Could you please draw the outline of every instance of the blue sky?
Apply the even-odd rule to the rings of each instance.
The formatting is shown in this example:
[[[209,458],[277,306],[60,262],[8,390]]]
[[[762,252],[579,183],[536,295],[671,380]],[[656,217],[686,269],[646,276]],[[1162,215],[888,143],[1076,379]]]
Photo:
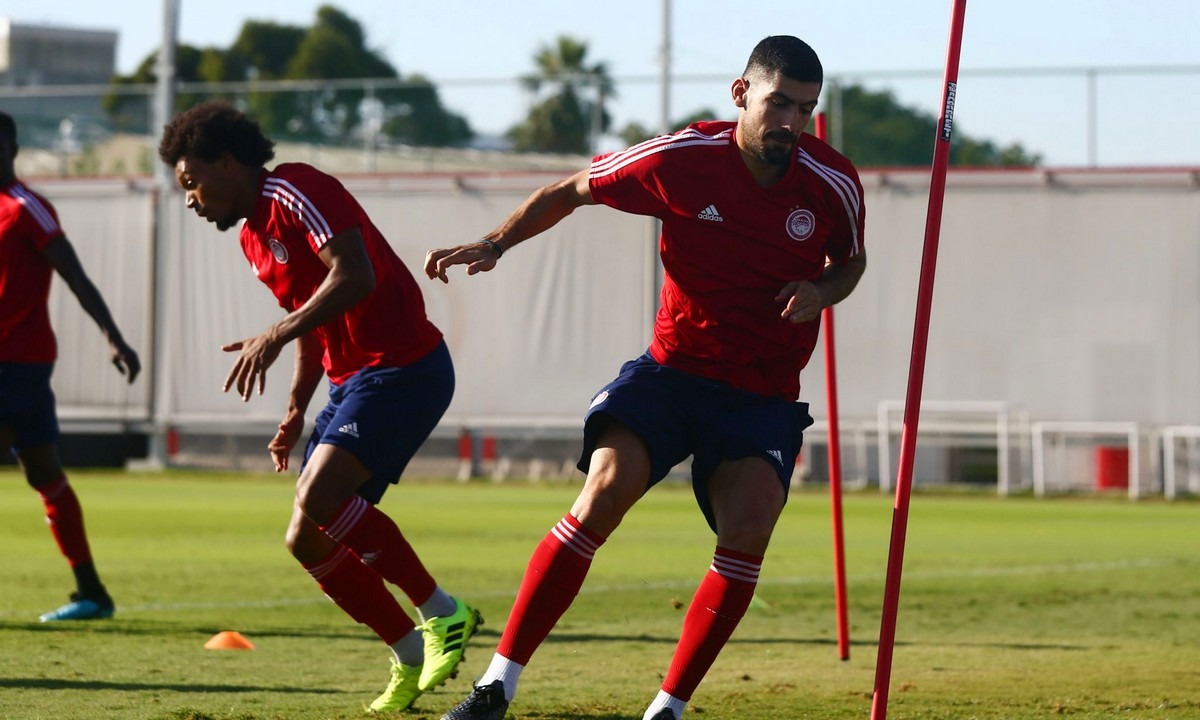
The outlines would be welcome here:
[[[1093,156],[1100,165],[1200,165],[1200,138],[1190,121],[1200,110],[1200,3],[1196,0],[970,0],[967,8],[955,129],[1005,144],[1018,141],[1053,165],[1083,165]],[[526,99],[505,84],[493,90],[472,80],[512,78],[530,70],[536,49],[563,33],[587,41],[592,59],[606,61],[612,76],[645,79],[621,83],[611,111],[618,127],[632,120],[656,127],[660,112],[657,84],[662,5],[651,0],[472,2],[452,0],[412,3],[381,0],[342,0],[331,2],[365,25],[369,45],[383,53],[402,74],[420,72],[438,83],[445,103],[482,132],[501,132],[523,115]],[[933,111],[939,100],[951,5],[950,0],[915,0],[887,3],[876,0],[828,0],[822,3],[766,0],[746,4],[705,0],[671,0],[672,74],[699,79],[676,83],[669,105],[674,118],[708,107],[721,117],[733,117],[727,90],[754,44],[765,35],[787,33],[807,39],[820,54],[828,74],[892,90],[903,102]],[[0,0],[0,14],[16,21],[119,31],[118,70],[127,73],[158,45],[162,2],[151,0],[109,3],[80,0]],[[307,26],[321,1],[181,0],[180,41],[196,45],[228,46],[248,18]],[[1095,152],[1089,150],[1087,82],[1081,68],[1189,66],[1190,74],[1103,74],[1097,82]],[[984,70],[1061,68],[1064,75],[1033,73],[1025,77],[995,77]],[[912,70],[933,71],[930,75],[884,79],[879,74]]]

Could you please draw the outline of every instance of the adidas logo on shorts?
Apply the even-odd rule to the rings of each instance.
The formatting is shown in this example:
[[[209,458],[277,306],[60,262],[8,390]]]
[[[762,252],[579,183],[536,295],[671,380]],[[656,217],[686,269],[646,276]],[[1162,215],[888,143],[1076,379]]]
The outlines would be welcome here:
[[[699,219],[719,222],[723,222],[723,218],[717,210],[714,204],[711,204],[697,215]]]
[[[358,439],[359,435],[356,421],[339,427],[339,432],[347,434]]]

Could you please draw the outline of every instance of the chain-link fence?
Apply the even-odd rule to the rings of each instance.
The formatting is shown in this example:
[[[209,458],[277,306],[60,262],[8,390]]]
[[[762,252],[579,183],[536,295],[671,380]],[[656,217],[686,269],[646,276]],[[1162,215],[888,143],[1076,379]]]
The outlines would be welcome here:
[[[330,80],[178,84],[177,105],[186,106],[205,98],[225,98],[252,113],[289,154],[342,172],[460,171],[464,169],[537,169],[579,167],[579,158],[509,154],[506,132],[523,121],[537,100],[517,78],[416,81],[396,80]],[[961,71],[956,133],[1003,147],[1018,145],[1048,166],[1200,166],[1200,138],[1192,131],[1191,120],[1200,105],[1200,66],[993,69]],[[17,168],[24,176],[149,175],[156,164],[153,85],[0,87],[0,107],[17,118],[24,153]],[[662,116],[682,119],[700,114],[730,118],[736,113],[729,100],[729,77],[708,75],[675,76],[665,95],[656,76],[611,77],[612,96],[601,97],[588,77],[576,79],[584,115],[585,153],[624,146],[635,125],[651,133],[660,130]],[[843,89],[854,86],[889,94],[900,104],[936,118],[941,72],[930,70],[895,70],[828,75],[821,106],[832,115],[831,141],[844,148],[847,130],[837,122]]]

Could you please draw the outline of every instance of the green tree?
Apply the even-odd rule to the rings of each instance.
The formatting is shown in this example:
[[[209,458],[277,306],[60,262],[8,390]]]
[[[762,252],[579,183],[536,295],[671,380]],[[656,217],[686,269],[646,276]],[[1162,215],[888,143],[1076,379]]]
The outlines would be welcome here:
[[[118,88],[136,85],[154,84],[157,80],[157,51],[145,58],[130,76],[116,76],[109,84],[114,88],[102,100],[102,106],[116,128],[128,132],[149,133],[153,114],[153,97],[142,94],[120,92]],[[217,82],[236,79],[237,70],[230,70],[227,53],[215,48],[199,48],[184,44],[176,47],[176,78],[181,82]],[[213,96],[200,93],[180,93],[176,99],[176,108],[182,109]]]
[[[230,78],[241,81],[275,81],[287,79],[288,65],[307,32],[305,28],[268,22],[250,20],[244,23],[229,51],[230,66],[241,69],[241,74]],[[295,95],[291,93],[251,90],[245,97],[246,108],[269,134],[286,133],[290,121],[303,111]]]
[[[615,97],[615,90],[605,62],[589,64],[587,60],[588,48],[586,42],[567,36],[559,36],[553,45],[542,46],[534,56],[536,73],[521,77],[521,85],[536,97],[547,89],[550,94],[531,108],[525,121],[509,130],[507,134],[516,150],[566,153],[588,153],[600,135],[609,128],[610,118],[604,107],[605,99]]]
[[[933,115],[901,105],[889,91],[869,91],[857,84],[841,88],[843,152],[861,167],[905,166],[926,166],[931,164],[937,119]],[[956,129],[951,146],[950,163],[959,166],[1033,166],[1041,163],[1041,156],[1028,151],[1019,144],[1001,147],[990,141],[972,138]],[[628,145],[636,144],[656,134],[636,123],[630,123],[619,134]],[[718,116],[708,108],[694,113],[674,123],[672,130],[677,130],[699,120],[713,119]],[[828,103],[832,90],[828,85],[823,92],[823,102]],[[830,124],[838,120],[830,110]]]
[[[450,146],[463,144],[475,135],[464,117],[444,111],[435,86],[421,75],[408,76],[406,88],[390,89],[380,93],[389,101],[385,105],[385,116],[382,126],[383,133],[392,139],[413,145],[424,146]]]
[[[932,162],[935,135],[938,119],[931,114],[900,105],[890,91],[870,91],[857,84],[841,88],[841,95],[843,152],[859,166],[925,166]],[[974,139],[956,129],[951,145],[950,164],[962,166],[1026,166],[1039,164],[1042,156],[1026,151],[1019,143],[1002,148],[989,141]],[[830,123],[837,123],[836,109],[830,112]]]
[[[378,79],[394,83],[401,75],[377,52],[367,47],[363,26],[336,7],[327,5],[319,7],[313,27],[306,28],[252,20],[245,22],[233,44],[226,50],[211,48],[199,49],[184,45],[177,47],[177,80],[195,82]],[[415,75],[402,86],[371,90],[333,86],[309,92],[255,90],[229,99],[243,105],[268,134],[295,139],[348,139],[355,134],[371,132],[378,128],[394,141],[418,144],[449,145],[465,144],[474,135],[466,120],[443,107],[435,87],[426,79]],[[156,52],[145,59],[132,76],[113,79],[114,91],[105,98],[105,108],[117,126],[130,131],[149,132],[150,100],[118,91],[119,86],[155,82]],[[215,96],[211,94],[180,94],[175,104],[179,110]],[[384,122],[364,123],[363,107],[376,109]]]

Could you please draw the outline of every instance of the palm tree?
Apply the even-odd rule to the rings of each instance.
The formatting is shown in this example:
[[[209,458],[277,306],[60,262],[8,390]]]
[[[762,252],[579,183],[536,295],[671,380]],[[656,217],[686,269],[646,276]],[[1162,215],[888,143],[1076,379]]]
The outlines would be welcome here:
[[[553,45],[543,45],[533,57],[538,72],[521,77],[521,84],[536,99],[548,93],[542,100],[532,105],[525,121],[509,130],[508,135],[517,150],[571,153],[586,153],[594,150],[601,134],[608,129],[610,119],[604,108],[605,99],[615,96],[614,86],[605,63],[587,64],[587,43],[568,36],[559,36]]]

